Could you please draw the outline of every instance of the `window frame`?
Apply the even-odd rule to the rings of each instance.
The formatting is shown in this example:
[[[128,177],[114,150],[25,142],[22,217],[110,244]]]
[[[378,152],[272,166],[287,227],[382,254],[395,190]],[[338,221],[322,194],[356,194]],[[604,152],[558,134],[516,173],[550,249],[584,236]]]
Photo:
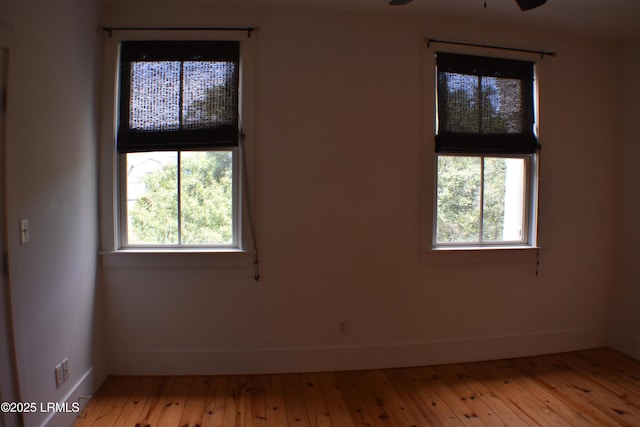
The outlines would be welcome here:
[[[233,82],[236,87],[235,109],[238,114],[231,125],[224,125],[222,133],[217,129],[192,131],[180,129],[166,131],[134,132],[125,121],[129,116],[131,89],[130,75],[125,75],[138,57],[147,60],[149,53],[152,61],[188,62],[204,54],[203,61],[223,60],[236,62],[239,68],[239,42],[233,41],[206,41],[200,40],[188,41],[163,40],[155,41],[124,41],[120,42],[120,52],[118,66],[120,73],[117,105],[118,115],[116,145],[119,154],[117,163],[119,172],[118,188],[120,228],[119,245],[120,249],[133,248],[169,248],[174,249],[195,247],[214,248],[237,247],[238,237],[238,210],[237,147],[240,139],[239,118],[239,69],[234,70]],[[182,161],[181,153],[196,150],[200,152],[211,151],[221,151],[217,148],[232,152],[232,243],[185,244],[181,242],[182,230],[182,189],[180,184]],[[150,152],[161,151],[176,153],[176,186],[178,243],[129,243],[128,171],[127,154],[135,152],[146,151],[150,148]],[[181,101],[178,114],[182,115]],[[179,84],[181,92],[183,81]]]
[[[128,220],[127,163],[126,157],[128,153],[118,153],[119,174],[118,187],[118,191],[119,201],[118,205],[119,229],[119,240],[121,249],[170,249],[174,250],[187,249],[221,249],[238,248],[240,239],[240,223],[239,219],[240,205],[239,199],[241,194],[240,187],[239,176],[241,176],[239,157],[239,147],[233,148],[214,148],[207,150],[199,150],[196,152],[230,152],[232,157],[232,239],[230,243],[226,244],[213,244],[209,243],[195,244],[185,244],[181,243],[173,244],[129,243]],[[189,152],[193,150],[177,150],[177,173],[179,177],[181,169],[181,157],[180,153]],[[180,199],[180,190],[178,185],[176,196]],[[181,211],[179,207],[177,215],[181,216]],[[181,236],[182,232],[179,230],[177,235]],[[179,184],[181,179],[177,178]],[[181,225],[179,219],[177,224]],[[175,151],[165,151],[172,153]],[[178,207],[180,203],[178,200]]]
[[[239,145],[239,66],[239,53],[240,43],[236,41],[208,40],[122,40],[120,44],[120,57],[118,65],[120,71],[117,112],[119,119],[116,140],[117,150],[127,152],[146,151],[150,148],[159,150],[186,149],[198,150],[202,148],[209,149],[216,147],[230,147]],[[131,98],[133,82],[131,78],[132,64],[137,63],[151,64],[157,62],[180,63],[180,73],[178,111],[178,120],[177,127],[170,129],[149,129],[141,130],[131,128],[130,123],[123,119],[131,116],[131,104],[125,100]],[[192,62],[220,62],[235,63],[237,67],[230,76],[234,90],[232,102],[224,105],[232,105],[232,110],[225,109],[226,113],[233,111],[236,113],[231,122],[217,123],[213,126],[191,127],[183,127],[182,115],[183,111],[182,98],[184,63]]]
[[[508,154],[502,153],[498,154],[488,153],[479,154],[459,153],[435,153],[434,163],[435,177],[435,181],[433,211],[432,236],[433,236],[432,247],[441,249],[454,248],[496,248],[527,247],[536,246],[532,239],[534,231],[532,227],[532,219],[535,215],[532,204],[532,200],[533,194],[537,193],[534,184],[536,173],[531,170],[537,168],[537,162],[535,154]],[[523,238],[519,240],[483,241],[482,240],[470,242],[438,242],[438,196],[439,156],[458,157],[469,157],[480,158],[483,169],[484,165],[483,159],[488,158],[504,158],[523,159],[524,168],[523,199],[524,204],[522,216],[523,224]],[[481,196],[480,203],[480,230],[479,235],[482,234],[484,223],[484,200]],[[481,188],[484,183],[484,179],[481,179]],[[483,171],[480,176],[484,176]],[[485,191],[481,189],[482,194]]]
[[[432,198],[431,240],[430,245],[432,250],[460,250],[524,249],[537,247],[538,197],[539,163],[539,154],[540,146],[537,142],[537,149],[532,153],[515,153],[507,151],[472,151],[460,150],[439,152],[437,148],[433,150],[433,188],[431,192]],[[523,239],[518,241],[437,242],[438,218],[438,191],[439,173],[438,168],[439,156],[493,158],[523,158],[525,170],[523,221]],[[533,118],[532,124],[534,137],[538,140],[538,119],[539,115],[538,96],[538,81],[537,68],[534,62],[529,61],[532,65],[533,76],[531,89]],[[438,136],[438,77],[437,54],[443,52],[435,52],[433,95],[430,100],[434,108],[434,134],[437,141]],[[510,59],[486,55],[477,57],[490,60],[509,61]],[[463,53],[453,55],[476,56]],[[482,203],[479,211],[485,210]],[[483,222],[479,225],[482,231]]]
[[[123,30],[106,33],[103,39],[103,67],[102,80],[103,108],[101,114],[101,141],[98,154],[100,165],[100,254],[118,254],[133,262],[146,253],[161,266],[165,265],[168,255],[181,253],[189,259],[193,256],[204,256],[208,253],[220,257],[224,254],[254,254],[254,247],[249,208],[253,201],[253,194],[247,191],[253,186],[255,150],[253,146],[255,121],[255,71],[256,39],[250,33],[232,30],[187,30],[176,32],[157,30]],[[240,43],[238,87],[239,137],[238,146],[235,150],[234,188],[236,205],[235,224],[235,240],[232,245],[191,245],[187,246],[149,245],[127,246],[122,234],[123,229],[121,184],[121,156],[116,147],[116,139],[118,128],[119,96],[120,43],[127,40],[166,41],[235,41]],[[229,259],[225,256],[221,259],[226,264]]]

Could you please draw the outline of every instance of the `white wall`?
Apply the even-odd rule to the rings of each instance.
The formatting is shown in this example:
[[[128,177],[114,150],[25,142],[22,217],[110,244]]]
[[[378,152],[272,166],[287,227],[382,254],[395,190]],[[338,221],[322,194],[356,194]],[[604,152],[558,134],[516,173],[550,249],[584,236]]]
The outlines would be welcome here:
[[[100,316],[97,309],[97,177],[96,50],[97,2],[84,0],[30,1],[11,0],[2,2],[0,13],[2,23],[0,43],[9,48],[10,56],[7,125],[7,188],[7,220],[13,316],[21,401],[37,403],[75,401],[79,395],[91,394],[104,377],[106,369],[98,350],[102,334],[95,320]],[[75,415],[38,411],[24,415],[26,426],[49,425],[69,425]],[[54,368],[65,357],[69,358],[70,378],[61,388],[55,389]],[[18,227],[19,219],[28,219],[30,224],[30,243],[20,245]]]
[[[602,148],[617,145],[617,91],[609,76],[616,70],[610,45],[556,33],[396,16],[353,15],[348,13],[203,9],[144,10],[107,7],[101,22],[105,25],[257,25],[255,127],[251,148],[255,154],[254,189],[262,281],[254,283],[250,257],[234,259],[228,267],[218,255],[192,257],[107,255],[103,256],[106,323],[110,373],[213,373],[343,369],[424,364],[527,355],[606,345],[606,327],[614,270],[615,230],[617,196],[616,151]],[[560,55],[539,61],[542,154],[540,212],[540,264],[536,275],[536,251],[502,251],[495,253],[432,253],[428,250],[433,184],[433,51],[423,43],[424,36],[556,51]],[[338,321],[349,320],[349,334],[337,335]],[[495,55],[496,51],[471,51]]]
[[[637,159],[640,152],[637,122],[640,115],[640,108],[637,101],[640,93],[637,83],[637,77],[640,70],[640,38],[628,42],[620,50],[621,67],[620,82],[622,120],[621,125],[620,176],[620,207],[618,219],[619,244],[618,273],[616,284],[616,296],[611,315],[611,345],[616,348],[640,360],[640,289],[638,285],[640,281],[637,240],[640,236],[640,228],[638,221],[640,214],[640,200],[637,183],[640,179],[640,173],[637,163]]]

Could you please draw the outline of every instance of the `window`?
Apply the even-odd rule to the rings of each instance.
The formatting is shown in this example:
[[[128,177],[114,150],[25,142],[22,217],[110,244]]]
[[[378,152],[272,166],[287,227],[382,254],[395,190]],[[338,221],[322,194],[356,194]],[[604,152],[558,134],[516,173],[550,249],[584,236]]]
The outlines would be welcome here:
[[[238,243],[239,95],[239,43],[234,41],[142,41],[122,43],[120,49],[120,92],[118,113],[117,150],[119,154],[120,230],[120,247],[184,247],[188,246],[237,247]]]
[[[490,246],[533,245],[535,237],[533,226],[535,200],[534,179],[536,170],[535,155],[539,145],[534,130],[534,71],[532,62],[444,53],[438,53],[436,59],[437,72],[436,103],[437,112],[436,157],[437,161],[436,210],[434,229],[434,243],[435,247],[458,246]]]

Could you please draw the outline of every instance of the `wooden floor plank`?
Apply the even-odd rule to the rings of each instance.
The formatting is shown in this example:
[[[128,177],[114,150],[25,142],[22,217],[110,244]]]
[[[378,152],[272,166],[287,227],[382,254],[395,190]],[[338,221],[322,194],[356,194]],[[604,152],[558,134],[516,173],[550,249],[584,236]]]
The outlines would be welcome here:
[[[73,427],[281,427],[285,426],[306,427],[499,426],[640,426],[640,362],[607,348],[536,357],[424,367],[358,371],[292,374],[176,377],[142,376],[113,376],[108,378],[76,420]]]
[[[248,386],[245,376],[241,375],[229,377],[229,382],[224,402],[224,407],[223,426],[243,427],[245,424],[245,417],[251,418],[251,414],[246,412],[246,390]]]
[[[354,378],[354,372],[336,372],[335,376],[345,402],[355,426],[360,427],[385,427],[384,421],[378,418],[379,414],[371,411],[364,398],[361,394],[360,388],[358,387],[357,382]]]
[[[144,424],[138,422],[145,415],[148,410],[154,397],[159,391],[162,385],[161,377],[157,377],[144,376],[138,378],[136,385],[123,409],[113,425],[116,426],[121,425],[144,426]]]
[[[109,426],[111,427],[122,411],[130,397],[131,391],[131,387],[136,383],[136,377],[109,377],[96,394],[96,398],[91,400],[78,418],[74,425],[76,427]]]
[[[150,410],[144,424],[153,427],[178,426],[182,415],[190,388],[194,378],[186,376],[178,376],[176,377],[165,377],[166,381],[162,388],[162,392],[156,396],[157,398]]]
[[[454,369],[461,374],[466,382],[468,378],[480,382],[481,386],[476,385],[470,386],[478,389],[477,393],[487,395],[504,405],[501,410],[509,413],[505,418],[513,417],[516,420],[515,425],[520,424],[519,419],[523,421],[526,425],[542,425],[546,420],[538,415],[541,404],[532,397],[526,394],[523,388],[511,382],[490,362],[481,362],[472,364],[456,365]],[[495,410],[497,403],[487,404]]]
[[[373,370],[370,376],[373,384],[381,398],[391,410],[397,412],[396,418],[406,419],[407,425],[411,426],[420,425],[418,426],[433,425],[430,419],[425,417],[423,412],[415,406],[415,402],[409,396],[398,389],[386,370]]]
[[[526,422],[533,425],[548,425],[561,426],[590,425],[589,422],[580,423],[573,411],[567,411],[562,404],[557,404],[552,396],[538,383],[524,376],[518,371],[513,368],[509,370],[501,361],[490,361],[470,365],[466,367],[481,377],[483,382],[506,401],[518,409],[517,411]]]
[[[202,422],[201,427],[218,427],[224,425],[224,417],[227,392],[229,386],[230,378],[229,376],[216,376],[211,378],[212,388],[208,397],[202,417]]]
[[[640,425],[640,411],[635,403],[625,395],[622,399],[610,392],[609,388],[605,388],[591,376],[582,374],[567,364],[552,356],[546,356],[533,359],[528,359],[529,365],[536,364],[539,368],[548,370],[559,371],[559,379],[564,386],[567,393],[572,393],[580,398],[579,400],[597,409],[620,425]]]
[[[214,392],[215,383],[211,377],[207,376],[195,377],[188,394],[182,415],[179,422],[179,426],[184,427],[194,427],[201,426],[203,417],[209,398]]]
[[[376,391],[372,389],[368,379],[369,372],[359,371],[355,371],[350,373],[353,383],[357,389],[364,405],[375,421],[378,426],[391,426],[400,425],[400,419],[392,418],[393,414],[389,413],[389,408],[385,407],[385,402],[381,399]]]
[[[394,391],[400,396],[411,411],[417,416],[419,421],[417,425],[422,426],[445,426],[438,419],[436,415],[431,409],[431,405],[421,404],[414,387],[413,384],[404,377],[399,369],[391,369],[385,370],[385,374],[394,388]]]
[[[470,387],[469,381],[465,380],[465,376],[460,374],[452,365],[445,365],[437,368],[442,381],[457,395],[462,402],[466,402],[474,414],[482,414],[484,424],[494,426],[510,425],[506,421],[502,419],[502,414],[493,410],[491,407],[486,404],[479,393],[476,393],[474,389]],[[521,419],[517,416],[515,419],[520,423]],[[466,378],[468,380],[472,378]]]
[[[555,367],[547,363],[542,362],[542,358],[532,359],[526,358],[524,359],[517,359],[511,362],[523,373],[530,377],[543,386],[549,391],[551,391],[557,400],[577,413],[583,414],[593,420],[594,424],[599,425],[620,425],[619,420],[614,413],[609,414],[602,406],[592,400],[583,384],[575,382],[568,378],[564,369],[559,368],[559,364]]]
[[[451,378],[447,377],[445,371],[439,367],[422,367],[417,369],[419,369],[426,381],[430,381],[436,392],[443,399],[463,424],[467,425],[490,426],[501,426],[504,424],[483,405],[479,404],[477,399],[469,397],[469,391]]]
[[[329,412],[333,427],[354,427],[353,421],[349,415],[349,412],[344,400],[340,389],[333,373],[329,372],[316,374],[316,379],[322,392],[325,403]]]
[[[617,374],[614,369],[609,369],[598,363],[592,361],[586,357],[578,353],[561,353],[553,356],[558,360],[576,369],[580,374],[586,376],[610,393],[621,399],[625,399],[629,405],[633,406],[637,409],[637,402],[640,402],[640,386],[636,386],[633,382],[626,382],[626,379]]]
[[[398,370],[400,374],[399,378],[405,379],[405,384],[410,383],[412,388],[411,392],[418,398],[420,403],[431,411],[442,426],[460,426],[464,425],[463,423],[440,395],[432,384],[430,378],[425,378],[422,372],[416,368],[406,368]]]
[[[265,399],[267,422],[267,426],[270,427],[287,426],[287,414],[286,403],[284,395],[284,375],[269,375],[266,381],[266,392]]]
[[[305,403],[308,409],[307,411],[310,423],[312,427],[332,427],[333,423],[331,419],[331,415],[328,408],[321,390],[320,388],[320,384],[315,373],[304,373],[300,376]]]
[[[636,387],[640,387],[640,364],[636,360],[611,349],[605,348],[601,349],[589,350],[577,353],[584,357],[598,364],[598,365],[606,367],[609,371],[613,371],[627,382],[630,383],[635,384]]]
[[[485,405],[492,413],[497,414],[504,423],[510,427],[523,427],[529,425],[519,412],[517,407],[507,400],[503,400],[498,394],[492,391],[486,383],[476,377],[466,368],[466,364],[457,364],[455,365],[445,366],[441,367],[448,372],[447,378],[456,379],[466,386],[470,392],[469,399],[477,399]]]
[[[301,381],[299,374],[285,374],[283,377],[283,389],[287,415],[287,425],[292,426],[311,426],[306,405],[304,399]]]
[[[153,413],[161,411],[160,397],[165,393],[167,388],[171,387],[171,383],[175,377],[166,377],[162,376],[156,378],[157,382],[146,384],[149,388],[145,396],[140,399],[135,399],[127,404],[127,411],[131,410],[130,414],[123,411],[115,423],[130,424],[136,427],[143,427],[150,426],[150,418]]]
[[[410,406],[395,390],[393,385],[386,376],[382,370],[370,370],[357,373],[360,375],[359,382],[362,395],[370,394],[371,402],[375,404],[379,412],[378,416],[388,424],[394,426],[414,426],[419,424],[419,414],[414,414],[410,408]]]
[[[245,420],[245,426],[266,427],[267,423],[266,406],[266,378],[262,375],[252,375],[248,377],[249,387],[248,391],[249,393],[252,418],[251,420]]]

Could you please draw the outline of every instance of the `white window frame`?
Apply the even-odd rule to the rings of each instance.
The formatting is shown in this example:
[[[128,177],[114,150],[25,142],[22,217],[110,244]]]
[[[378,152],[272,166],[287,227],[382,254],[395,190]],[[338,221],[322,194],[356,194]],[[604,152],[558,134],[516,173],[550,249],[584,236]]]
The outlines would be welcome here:
[[[434,153],[434,185],[433,193],[432,249],[450,249],[463,248],[467,249],[478,248],[483,248],[487,249],[498,248],[536,247],[537,193],[537,185],[538,167],[537,154],[494,154],[490,153],[480,154],[466,154]],[[523,236],[522,240],[483,241],[465,242],[437,242],[438,216],[438,160],[439,156],[458,157],[471,157],[483,159],[488,158],[515,158],[524,160],[524,181],[523,197],[524,201],[523,214]],[[480,235],[483,229],[483,197],[480,201]],[[483,181],[481,177],[481,192],[483,192]],[[485,175],[481,171],[481,176]]]
[[[430,148],[426,158],[431,157],[433,166],[432,187],[430,191],[431,205],[431,217],[429,233],[431,237],[429,243],[423,240],[424,245],[430,245],[424,249],[431,252],[451,251],[488,250],[495,249],[502,253],[504,249],[539,249],[538,244],[539,179],[539,152],[524,155],[518,154],[512,157],[520,158],[525,157],[529,159],[525,161],[526,174],[525,203],[524,209],[525,221],[523,228],[526,232],[526,237],[516,242],[509,241],[487,242],[437,242],[437,224],[438,160],[438,155],[457,156],[486,157],[511,157],[507,154],[501,153],[486,153],[482,154],[462,153],[439,153]],[[436,132],[438,119],[437,108],[437,68],[433,59],[433,54],[428,54],[426,59],[428,65],[433,71],[433,85],[425,85],[425,98],[433,106],[434,132],[427,136],[431,141]],[[539,105],[538,68],[534,66],[533,94],[534,134],[539,137],[538,127],[539,111]],[[466,50],[461,50],[457,53],[466,54],[471,54]]]
[[[242,185],[239,178],[242,174],[241,165],[238,159],[240,155],[238,147],[226,149],[216,149],[202,150],[198,152],[212,152],[216,151],[225,152],[231,152],[232,158],[232,241],[228,244],[144,244],[134,243],[132,244],[128,242],[128,205],[126,157],[128,153],[118,153],[118,165],[119,175],[118,186],[119,204],[118,202],[119,229],[120,249],[152,249],[156,248],[173,249],[194,249],[209,248],[213,249],[238,248],[240,235],[239,229],[240,225],[239,217],[241,212],[239,199]],[[178,184],[181,168],[181,157],[180,153],[187,151],[177,151],[177,176]],[[178,203],[178,215],[181,216],[179,184],[177,191]],[[179,219],[178,221],[178,232],[179,238],[181,241],[181,227]]]
[[[100,176],[101,254],[146,252],[161,253],[178,252],[253,253],[252,231],[250,226],[248,205],[252,203],[252,195],[247,192],[253,183],[254,152],[253,147],[255,77],[255,37],[250,32],[234,31],[204,31],[200,30],[172,32],[158,30],[140,31],[122,30],[105,33],[103,47],[104,51],[103,86],[103,108],[101,118],[102,126],[99,156],[101,171]],[[240,41],[239,105],[240,125],[242,137],[237,148],[231,148],[233,154],[234,228],[233,243],[228,245],[128,245],[126,238],[126,219],[122,215],[127,213],[122,203],[126,204],[126,191],[120,191],[124,182],[122,174],[127,172],[119,167],[125,154],[118,154],[116,147],[117,117],[119,94],[119,47],[121,42],[127,40],[174,41],[221,40]]]

